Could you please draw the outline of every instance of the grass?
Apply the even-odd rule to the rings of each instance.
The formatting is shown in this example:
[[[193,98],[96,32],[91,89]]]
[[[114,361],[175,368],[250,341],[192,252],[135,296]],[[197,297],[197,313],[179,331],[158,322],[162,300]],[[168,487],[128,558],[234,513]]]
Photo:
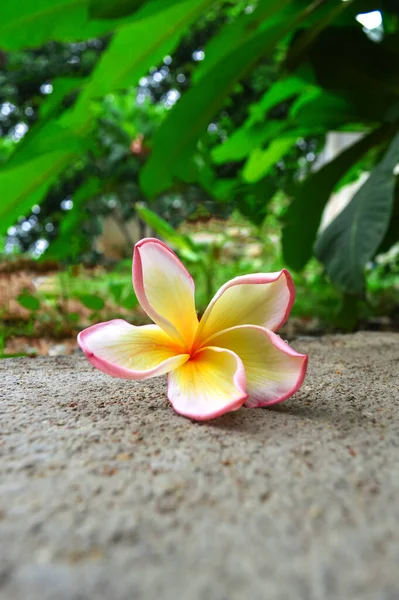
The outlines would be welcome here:
[[[13,316],[9,304],[1,308],[0,313],[3,323],[0,327],[0,354],[4,355],[7,339],[13,336],[26,336],[30,338],[45,336],[57,339],[73,336],[81,329],[93,323],[119,317],[140,325],[147,320],[133,292],[131,276],[131,260],[119,262],[111,271],[100,266],[90,270],[82,267],[74,267],[39,278],[37,292],[19,290],[14,300],[22,306],[22,313]],[[223,233],[221,242],[219,237],[208,248],[204,255],[207,259],[206,265],[191,261],[185,263],[196,283],[196,304],[198,312],[202,313],[212,296],[220,286],[233,277],[247,273],[279,271],[283,266],[279,244],[280,236],[270,222],[261,231],[234,217],[229,223],[212,222],[208,229],[214,236]],[[299,323],[298,327],[306,330],[310,324],[316,323],[319,331],[342,327],[348,323],[348,299],[343,300],[341,293],[331,285],[324,273],[321,265],[313,258],[301,274],[293,274],[297,292],[292,315]],[[355,320],[394,314],[399,301],[399,275],[395,262],[382,260],[369,268],[367,278],[367,299],[356,302]],[[194,237],[200,232],[197,227],[185,226],[185,232]]]

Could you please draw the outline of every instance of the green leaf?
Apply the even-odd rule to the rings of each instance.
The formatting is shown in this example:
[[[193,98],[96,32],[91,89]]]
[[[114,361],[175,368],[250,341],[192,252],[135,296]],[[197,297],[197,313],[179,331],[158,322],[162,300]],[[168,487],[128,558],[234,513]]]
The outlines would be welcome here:
[[[399,161],[399,133],[394,138],[388,150],[381,161],[373,170],[370,176],[346,207],[323,232],[317,241],[315,248],[316,255],[325,265],[327,271],[333,282],[346,292],[354,294],[364,292],[364,268],[368,260],[372,259],[388,228],[392,211],[396,179],[393,172],[394,168]]]
[[[225,56],[211,69],[205,73],[197,83],[186,92],[161,126],[154,137],[153,152],[150,159],[146,164],[141,174],[141,186],[149,196],[153,196],[171,187],[175,176],[186,182],[194,181],[196,173],[192,158],[199,136],[203,133],[214,115],[222,108],[225,98],[232,90],[235,84],[247,74],[261,57],[265,58],[274,49],[277,42],[308,13],[309,7],[305,11],[295,3],[289,6],[289,10],[279,12],[276,17],[261,23],[261,27],[252,31],[244,43]]]
[[[331,23],[335,21],[340,14],[348,9],[348,7],[357,2],[353,0],[338,3],[334,0],[330,0],[330,2],[324,2],[324,6],[322,8],[324,11],[324,15],[319,13],[316,21],[313,26],[309,27],[296,38],[290,49],[285,61],[285,65],[288,69],[292,70],[297,67],[300,63],[305,61],[306,57],[306,52],[320,33]]]
[[[358,121],[358,114],[355,108],[351,102],[341,96],[331,93],[326,92],[320,88],[313,87],[299,97],[292,105],[289,114],[290,118],[300,127],[305,127],[315,132],[319,131],[325,133]]]
[[[40,302],[38,298],[31,294],[27,293],[21,293],[17,298],[18,303],[27,310],[34,311],[38,310],[40,307]]]
[[[250,114],[244,126],[249,127],[263,122],[266,114],[275,106],[296,96],[306,94],[315,89],[320,89],[315,85],[313,75],[309,69],[303,67],[297,74],[277,80],[265,93],[258,102],[252,105],[249,110]]]
[[[258,181],[264,177],[276,163],[282,159],[295,145],[298,139],[298,135],[290,136],[278,138],[272,141],[265,150],[257,148],[251,153],[243,169],[243,178],[249,183],[253,183]]]
[[[395,198],[390,223],[387,231],[379,247],[376,252],[376,254],[384,253],[389,251],[391,247],[399,241],[399,188],[397,185],[395,192]]]
[[[235,178],[224,178],[218,177],[216,173],[209,163],[204,163],[199,170],[198,177],[198,182],[205,191],[212,197],[221,202],[230,202],[234,194],[234,192],[239,180]]]
[[[144,4],[145,0],[111,0],[89,0],[89,14],[94,19],[115,19],[126,16],[139,9]]]
[[[238,208],[242,214],[252,222],[257,227],[261,226],[264,220],[267,215],[269,203],[277,191],[275,184],[266,178],[252,186],[245,186],[243,190],[237,195],[237,201]]]
[[[78,41],[102,36],[124,23],[136,18],[135,14],[131,16],[143,3],[138,0],[117,0],[108,3],[108,7],[105,7],[105,0],[20,0],[16,2],[6,0],[0,3],[0,47],[6,50],[15,50],[40,46],[49,41]]]
[[[199,64],[193,74],[192,81],[196,83],[208,72],[214,67],[231,52],[242,46],[251,35],[253,31],[264,21],[273,17],[276,12],[282,8],[292,0],[260,0],[257,5],[256,10],[249,14],[243,14],[234,21],[223,26],[219,32],[207,43],[204,50],[205,60]]]
[[[7,231],[8,227],[16,222],[20,216],[24,216],[34,204],[40,204],[51,186],[61,171],[89,148],[90,140],[87,135],[88,125],[81,123],[79,130],[71,124],[72,111],[68,110],[57,120],[40,121],[33,126],[22,141],[18,145],[6,164],[0,170],[0,187],[2,194],[2,201],[0,207],[0,233]]]
[[[314,70],[318,83],[326,90],[340,95],[356,107],[358,120],[363,119],[372,123],[379,122],[391,108],[393,103],[397,101],[399,94],[399,87],[397,73],[397,55],[383,44],[370,40],[364,33],[361,28],[355,25],[351,27],[329,27],[320,34],[310,48],[309,53],[309,60]]]
[[[40,203],[60,170],[66,167],[75,157],[75,151],[60,150],[59,151],[42,155],[11,168],[0,170],[0,186],[2,197],[0,205],[0,233],[6,233],[8,228],[16,222],[20,216],[24,216],[34,204]]]
[[[84,306],[92,310],[101,310],[104,308],[105,304],[104,300],[100,297],[96,295],[92,294],[79,294],[78,298]]]
[[[388,139],[392,132],[392,128],[388,126],[381,126],[342,152],[334,159],[309,176],[305,181],[296,185],[291,191],[293,199],[284,216],[285,223],[282,238],[284,259],[288,266],[295,270],[301,270],[312,256],[312,251],[324,208],[335,187],[348,170],[366,154],[370,149]]]
[[[16,2],[7,0],[0,3],[0,47],[6,50],[13,50],[21,48],[38,46],[52,39],[59,39],[58,33],[62,32],[66,35],[79,32],[87,18],[86,0],[20,0]]]
[[[242,127],[238,129],[222,144],[213,149],[211,155],[215,164],[220,164],[232,161],[239,161],[246,157],[253,149],[267,143],[271,140],[280,135],[289,126],[287,122],[282,120],[272,120],[262,124],[255,124],[248,128]]]
[[[17,2],[6,0],[0,3],[0,47],[6,50],[14,50],[39,46],[49,41],[78,41],[102,36],[128,23],[136,21],[143,21],[152,15],[161,14],[164,8],[170,8],[174,4],[185,4],[187,11],[190,12],[189,2],[166,0],[156,0],[149,2],[142,0],[115,0],[111,2],[107,0],[18,0]],[[164,31],[158,33],[169,36],[168,23],[166,20]],[[132,47],[132,39],[128,45]]]

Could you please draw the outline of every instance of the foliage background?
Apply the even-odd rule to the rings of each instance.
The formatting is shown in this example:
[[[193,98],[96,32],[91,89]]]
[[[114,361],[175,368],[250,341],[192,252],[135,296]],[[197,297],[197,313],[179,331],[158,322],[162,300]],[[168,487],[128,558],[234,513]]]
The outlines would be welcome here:
[[[0,7],[0,236],[5,258],[21,253],[66,266],[69,291],[97,318],[112,297],[111,313],[125,301],[127,311],[135,306],[122,262],[116,276],[104,271],[104,282],[87,287],[88,274],[71,270],[73,265],[108,264],[97,243],[106,219],[115,221],[130,248],[134,240],[125,223],[139,215],[139,235],[144,234],[144,223],[174,246],[199,277],[199,305],[201,310],[219,282],[243,271],[272,270],[287,266],[297,274],[299,315],[307,319],[316,316],[326,323],[350,328],[374,314],[397,318],[398,284],[399,193],[395,168],[399,161],[398,1],[394,0],[303,1],[117,0],[111,3],[104,0],[23,0],[17,3],[3,2]],[[323,210],[333,194],[365,173],[371,173],[344,210],[320,233]],[[79,312],[63,308],[58,283],[51,299],[44,294],[38,301],[55,305],[53,320],[81,326]],[[359,134],[356,140],[327,162],[322,149],[330,132]],[[214,233],[205,243],[197,233],[202,227]],[[244,252],[253,242],[258,248],[256,257]],[[230,229],[247,231],[241,240]],[[215,217],[229,220],[229,231]],[[5,313],[10,312],[8,300],[3,302]],[[229,244],[240,249],[229,253]]]

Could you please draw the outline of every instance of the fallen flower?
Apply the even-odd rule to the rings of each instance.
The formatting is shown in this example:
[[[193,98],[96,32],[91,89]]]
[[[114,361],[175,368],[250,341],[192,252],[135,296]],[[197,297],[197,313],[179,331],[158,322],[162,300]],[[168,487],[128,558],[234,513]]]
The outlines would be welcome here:
[[[178,258],[165,244],[155,238],[145,238],[135,245],[133,260],[133,284],[136,295],[142,307],[155,324],[137,327],[119,319],[91,326],[78,334],[78,343],[93,366],[112,376],[128,379],[140,380],[168,373],[168,397],[177,412],[193,419],[206,420],[240,408],[244,404],[248,407],[269,406],[287,399],[299,389],[304,379],[307,365],[307,356],[299,354],[274,333],[288,318],[295,296],[294,284],[290,275],[286,270],[274,273],[263,273],[240,276],[229,281],[217,291],[199,322],[196,313],[194,301],[194,283],[190,275]]]

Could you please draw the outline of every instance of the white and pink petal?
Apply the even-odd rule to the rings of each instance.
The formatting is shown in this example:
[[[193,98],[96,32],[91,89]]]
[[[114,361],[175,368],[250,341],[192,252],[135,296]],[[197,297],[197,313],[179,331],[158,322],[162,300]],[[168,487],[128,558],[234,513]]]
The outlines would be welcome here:
[[[247,397],[245,389],[245,373],[243,365],[237,355],[230,351],[222,348],[207,347],[198,351],[194,357],[175,370],[170,372],[168,376],[168,397],[176,411],[184,416],[199,420],[206,420],[220,416],[225,413],[239,409],[243,404]]]
[[[238,326],[225,331],[213,337],[212,344],[230,350],[239,356],[245,368],[246,380],[246,389],[248,397],[245,403],[246,407],[254,407],[269,406],[285,400],[294,394],[302,385],[306,372],[308,356],[298,353],[294,350],[276,334],[264,328],[255,326]]]
[[[189,273],[176,255],[165,244],[154,238],[145,238],[135,245],[133,260],[133,285],[139,302],[150,318],[172,338],[190,348],[198,327],[198,319],[196,314],[194,296],[194,283]]]
[[[219,332],[232,327],[249,324],[264,327],[274,331],[278,329],[287,319],[291,310],[295,296],[295,288],[291,276],[286,269],[275,273],[263,273],[240,276],[229,281],[220,288],[208,306],[200,322],[197,337],[198,345],[211,343],[212,336]]]
[[[164,374],[184,364],[190,356],[182,352],[180,348],[169,338],[165,332],[155,325],[136,327],[119,318],[111,321],[97,324],[82,331],[78,336],[78,343],[91,364],[101,371],[114,377],[136,380],[140,380]]]

